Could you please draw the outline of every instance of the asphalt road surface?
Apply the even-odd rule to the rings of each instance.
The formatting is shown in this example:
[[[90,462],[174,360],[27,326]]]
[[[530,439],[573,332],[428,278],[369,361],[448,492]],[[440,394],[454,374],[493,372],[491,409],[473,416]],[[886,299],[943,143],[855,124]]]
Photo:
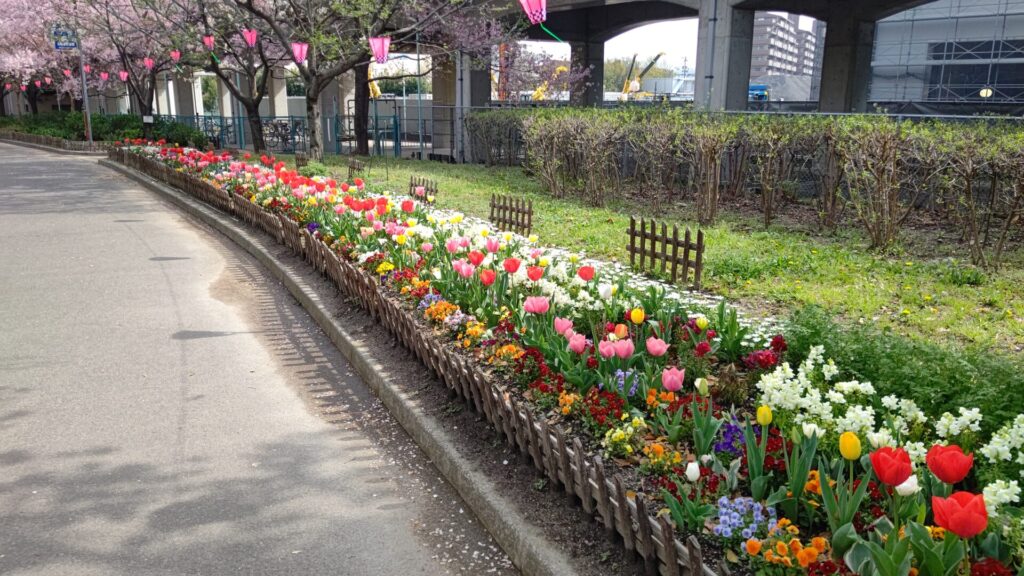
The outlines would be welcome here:
[[[90,160],[0,144],[0,575],[239,575],[514,574],[507,558],[294,300],[246,255],[219,235],[189,220],[145,190]]]

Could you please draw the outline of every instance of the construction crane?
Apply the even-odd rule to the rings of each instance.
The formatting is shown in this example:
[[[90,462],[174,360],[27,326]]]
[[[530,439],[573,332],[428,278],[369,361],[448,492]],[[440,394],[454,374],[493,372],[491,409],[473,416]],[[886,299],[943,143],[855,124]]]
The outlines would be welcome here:
[[[633,58],[627,72],[624,82],[622,92],[619,97],[619,101],[626,101],[646,97],[650,97],[651,93],[641,92],[641,82],[646,75],[655,66],[657,62],[664,54],[663,52],[658,54],[634,77],[633,73],[636,68],[636,64],[638,55],[634,54]]]

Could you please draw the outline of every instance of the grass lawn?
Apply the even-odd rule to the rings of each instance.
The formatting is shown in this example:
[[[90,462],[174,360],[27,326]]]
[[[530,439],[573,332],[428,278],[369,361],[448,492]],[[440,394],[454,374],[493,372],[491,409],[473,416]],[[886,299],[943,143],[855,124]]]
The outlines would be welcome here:
[[[909,230],[900,249],[885,255],[870,252],[857,224],[848,219],[843,230],[833,236],[822,235],[803,220],[785,217],[795,207],[784,207],[779,221],[766,231],[756,212],[724,206],[720,223],[705,230],[706,242],[704,288],[738,302],[755,313],[780,315],[807,304],[821,305],[847,322],[870,324],[940,343],[970,344],[994,351],[1017,353],[1024,349],[1024,252],[1020,247],[1006,255],[1003,270],[993,273],[961,272],[966,251],[958,248],[955,239],[932,230]],[[655,213],[650,205],[624,200],[599,209],[572,199],[556,199],[547,194],[539,183],[519,169],[405,160],[373,158],[368,164],[367,182],[405,192],[411,174],[436,179],[439,189],[438,205],[486,218],[491,193],[509,194],[534,200],[534,229],[544,243],[578,249],[597,258],[624,260],[629,215],[656,216],[661,220],[697,228],[688,205],[665,206]],[[327,162],[347,165],[347,157],[329,157]]]

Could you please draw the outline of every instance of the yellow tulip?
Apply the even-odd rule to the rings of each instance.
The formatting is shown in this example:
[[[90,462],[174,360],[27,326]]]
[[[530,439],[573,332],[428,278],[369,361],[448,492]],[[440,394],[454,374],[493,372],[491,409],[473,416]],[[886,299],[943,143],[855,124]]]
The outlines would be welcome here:
[[[848,431],[840,435],[839,442],[839,446],[841,454],[845,459],[851,461],[859,459],[861,455],[861,443],[858,436],[854,432]]]
[[[770,407],[766,405],[761,405],[763,406],[758,407],[756,413],[756,419],[759,425],[763,426],[767,426],[771,423],[773,419],[773,415]]]
[[[399,245],[403,245],[406,243],[406,239],[407,239],[405,235],[400,235],[395,238],[395,242]]]
[[[709,323],[708,319],[704,316],[699,316],[695,322],[696,326],[702,331],[708,327]]]
[[[641,308],[635,308],[630,311],[629,317],[631,321],[635,324],[641,324],[644,320],[646,316],[644,310]]]

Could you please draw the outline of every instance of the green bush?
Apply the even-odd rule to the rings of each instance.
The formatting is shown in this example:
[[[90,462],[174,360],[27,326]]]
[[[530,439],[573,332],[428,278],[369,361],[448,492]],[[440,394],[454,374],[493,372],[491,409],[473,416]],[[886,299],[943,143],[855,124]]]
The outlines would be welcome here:
[[[1024,363],[1020,359],[996,354],[976,347],[959,349],[913,339],[868,325],[840,326],[823,308],[807,307],[792,313],[785,332],[790,348],[790,359],[794,365],[804,359],[812,346],[820,344],[825,348],[826,358],[834,358],[843,378],[872,382],[880,396],[890,394],[913,399],[929,414],[936,417],[945,411],[956,414],[959,407],[978,407],[984,415],[983,428],[990,432],[1019,414],[1024,406],[1024,386],[1020,386]]]
[[[0,127],[27,133],[73,140],[82,140],[86,139],[83,114],[77,111],[64,111],[14,117],[5,117],[0,120]],[[97,141],[110,141],[128,138],[137,138],[142,136],[142,122],[140,117],[133,115],[107,115],[95,114],[91,116],[93,137]]]
[[[154,139],[162,139],[169,143],[184,146],[192,146],[198,148],[205,148],[208,142],[207,138],[204,133],[193,127],[186,124],[178,123],[164,119],[159,119],[154,124],[152,130]]]
[[[311,161],[297,171],[299,174],[305,177],[324,176],[329,176],[329,168],[325,165],[319,162]]]

